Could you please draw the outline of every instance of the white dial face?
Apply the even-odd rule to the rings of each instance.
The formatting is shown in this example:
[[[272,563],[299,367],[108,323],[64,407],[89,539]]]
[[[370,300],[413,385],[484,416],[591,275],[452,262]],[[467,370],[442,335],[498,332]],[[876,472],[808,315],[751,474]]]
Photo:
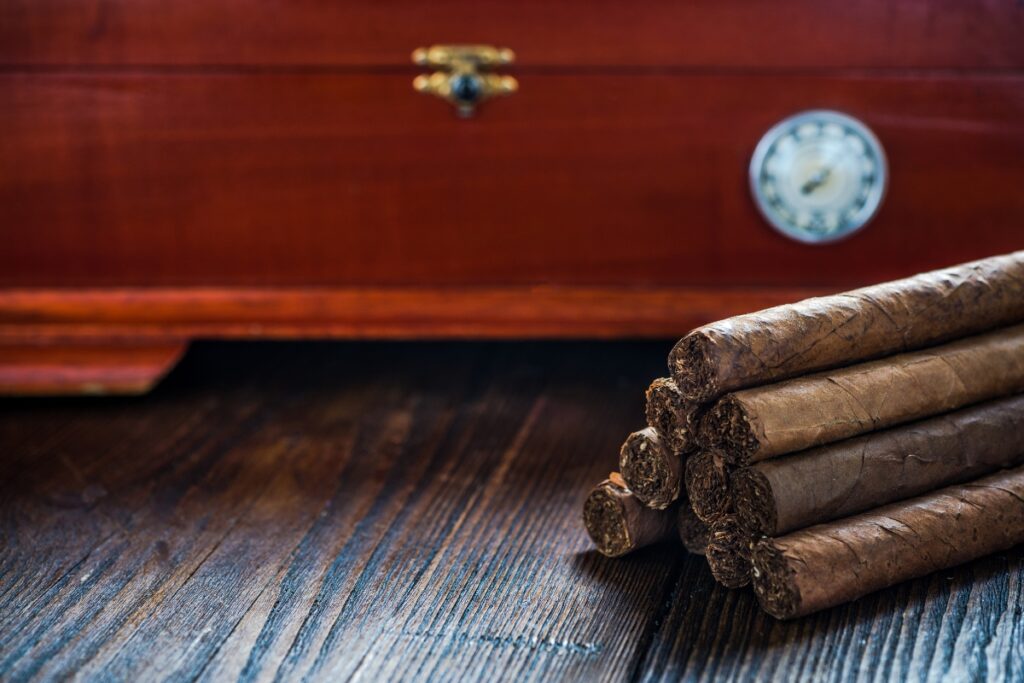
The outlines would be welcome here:
[[[887,176],[886,160],[879,141],[864,124],[848,116],[833,111],[810,111],[786,119],[768,131],[757,146],[750,167],[750,183],[758,208],[771,225],[784,234],[800,242],[817,243],[833,241],[847,236],[863,227],[877,212],[884,194]]]

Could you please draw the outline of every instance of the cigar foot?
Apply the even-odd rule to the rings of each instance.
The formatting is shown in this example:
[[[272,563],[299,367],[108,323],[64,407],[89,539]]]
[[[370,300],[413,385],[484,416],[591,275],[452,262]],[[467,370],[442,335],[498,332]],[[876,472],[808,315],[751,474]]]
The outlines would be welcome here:
[[[681,458],[670,451],[663,443],[657,431],[652,428],[647,428],[629,435],[620,450],[620,469],[622,476],[630,490],[638,500],[649,507],[659,510],[665,509],[678,499],[682,487],[683,467]]]
[[[764,539],[754,544],[751,554],[752,562],[751,577],[757,599],[763,610],[777,619],[787,619],[794,616],[800,603],[800,595],[794,579],[794,575],[782,552],[772,544],[771,539]]]
[[[722,456],[718,451],[702,451],[687,460],[685,471],[685,481],[686,489],[694,511],[698,517],[707,523],[711,523],[723,514],[732,510],[733,501],[730,487],[729,472]]]
[[[590,493],[583,506],[583,520],[587,531],[599,552],[610,557],[617,557],[672,536],[676,530],[676,515],[672,512],[654,510],[642,505],[625,485],[618,473],[612,473],[609,478],[596,486]]]
[[[693,431],[694,411],[683,398],[675,382],[669,378],[660,378],[654,380],[646,392],[646,407],[645,414],[648,425],[656,430],[664,439],[669,450],[676,455],[681,455],[692,450],[695,442]]]
[[[711,357],[711,350],[714,344],[710,337],[702,332],[694,332],[679,340],[670,352],[668,360],[669,370],[683,398],[691,403],[705,403],[717,396],[718,388],[714,362]]]
[[[729,588],[738,588],[748,585],[751,580],[751,548],[753,533],[741,523],[736,515],[723,515],[710,526],[706,555],[713,577],[722,585]]]
[[[598,551],[602,554],[611,557],[621,556],[631,551],[633,547],[628,527],[624,502],[609,485],[602,484],[593,490],[584,503],[583,517],[585,526]]]
[[[731,395],[727,395],[717,402],[705,415],[701,426],[702,434],[707,441],[725,453],[728,460],[733,466],[744,466],[751,462],[760,447],[760,443],[752,426],[750,417],[742,403],[737,400]]]
[[[756,533],[772,536],[776,533],[777,521],[777,512],[770,482],[764,474],[755,469],[742,468],[732,473],[731,482],[736,511],[742,523]]]

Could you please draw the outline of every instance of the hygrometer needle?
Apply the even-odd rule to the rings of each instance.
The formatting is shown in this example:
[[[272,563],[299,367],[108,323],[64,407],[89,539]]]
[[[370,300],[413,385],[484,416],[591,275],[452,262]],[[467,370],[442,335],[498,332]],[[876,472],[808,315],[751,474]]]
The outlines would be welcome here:
[[[826,182],[831,172],[831,168],[827,167],[820,170],[813,175],[805,182],[801,188],[802,194],[807,195],[811,193]]]

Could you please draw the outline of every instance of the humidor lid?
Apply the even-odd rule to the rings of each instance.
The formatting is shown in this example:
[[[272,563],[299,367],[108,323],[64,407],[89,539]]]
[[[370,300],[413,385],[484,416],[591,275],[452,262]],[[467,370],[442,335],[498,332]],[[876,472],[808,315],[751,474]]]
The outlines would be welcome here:
[[[1020,3],[946,0],[895,3],[798,0],[733,0],[700,3],[561,0],[557,2],[432,1],[270,3],[235,0],[109,1],[34,0],[0,5],[0,63],[7,65],[77,65],[280,66],[410,68],[410,51],[427,44],[471,42],[505,46],[517,51],[519,68],[723,67],[748,69],[913,68],[995,69],[1024,67],[1024,7]]]

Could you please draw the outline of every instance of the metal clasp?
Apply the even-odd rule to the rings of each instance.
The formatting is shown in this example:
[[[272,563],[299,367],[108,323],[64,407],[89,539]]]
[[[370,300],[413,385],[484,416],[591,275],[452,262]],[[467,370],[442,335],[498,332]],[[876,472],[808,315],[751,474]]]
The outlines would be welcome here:
[[[413,82],[414,88],[419,92],[441,97],[455,106],[459,115],[465,117],[471,116],[480,102],[495,96],[509,95],[518,89],[518,81],[511,76],[489,73],[494,68],[512,63],[515,57],[512,50],[485,45],[435,45],[428,48],[418,48],[412,54],[413,63],[438,69],[434,73],[417,76]]]

